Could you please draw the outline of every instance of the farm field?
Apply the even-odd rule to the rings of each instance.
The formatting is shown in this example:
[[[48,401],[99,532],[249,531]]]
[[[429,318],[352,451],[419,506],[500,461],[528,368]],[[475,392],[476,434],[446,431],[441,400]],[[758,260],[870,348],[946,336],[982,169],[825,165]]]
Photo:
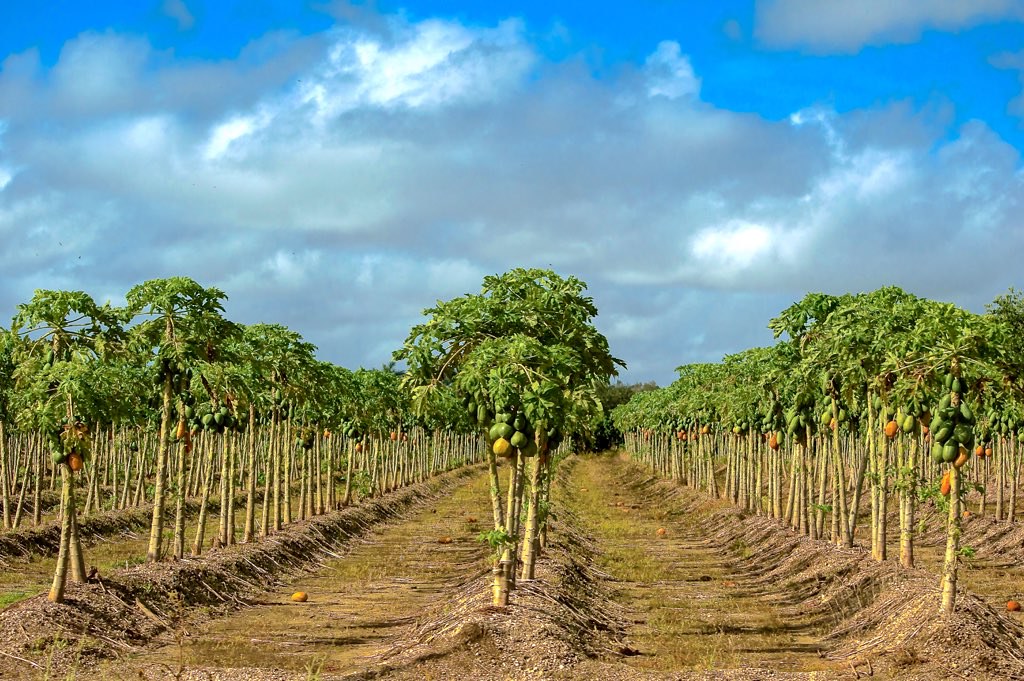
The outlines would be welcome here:
[[[0,582],[0,681],[1024,681],[1024,0],[503,3],[421,0],[53,2],[0,0]]]
[[[318,359],[300,335],[277,325],[237,325],[222,316],[222,293],[185,278],[149,281],[130,290],[125,310],[98,306],[83,292],[39,291],[18,313],[0,353],[0,677],[15,679],[736,679],[1024,679],[1024,533],[1020,505],[1023,418],[1017,404],[1014,324],[1024,329],[1024,298],[1011,292],[985,317],[893,289],[842,297],[811,294],[770,321],[779,343],[728,356],[719,364],[684,364],[669,387],[611,385],[623,365],[591,322],[597,312],[581,281],[542,270],[515,270],[485,279],[481,293],[437,302],[392,357],[404,365],[351,371]]]
[[[486,547],[475,538],[487,516],[486,474],[479,468],[444,484],[443,495],[435,492],[356,537],[344,539],[302,569],[280,572],[264,586],[225,606],[207,604],[141,643],[135,641],[67,661],[76,678],[267,678],[355,678],[370,669],[383,678],[579,678],[713,678],[784,678],[854,678],[867,672],[870,656],[855,655],[858,638],[839,633],[876,599],[886,598],[884,582],[894,578],[910,591],[933,592],[939,573],[926,556],[923,568],[903,575],[877,575],[878,584],[868,587],[850,579],[849,564],[871,561],[866,549],[843,550],[822,541],[810,542],[755,515],[746,517],[725,501],[714,502],[657,477],[619,453],[564,459],[551,496],[565,515],[552,526],[556,539],[541,562],[538,581],[521,584],[523,602],[499,614],[479,595],[487,589],[489,566]],[[941,668],[907,650],[894,678],[934,678]],[[983,589],[1020,588],[1012,570],[976,583]],[[1000,634],[1008,645],[1023,632],[1012,618]],[[40,671],[7,665],[2,668],[20,678],[42,678]],[[984,550],[979,550],[977,567],[963,570],[969,593],[975,585],[972,572],[981,572]],[[843,604],[834,591],[860,592],[861,604]],[[888,678],[880,655],[870,669],[876,678]],[[875,621],[868,625],[883,632],[895,622]],[[299,590],[310,597],[302,604],[289,600]],[[542,607],[547,627],[531,623]],[[744,543],[744,534],[758,535],[760,546]],[[979,593],[981,600],[997,603],[1001,595]],[[989,678],[1013,678],[1003,666]],[[962,641],[966,653],[974,641]]]

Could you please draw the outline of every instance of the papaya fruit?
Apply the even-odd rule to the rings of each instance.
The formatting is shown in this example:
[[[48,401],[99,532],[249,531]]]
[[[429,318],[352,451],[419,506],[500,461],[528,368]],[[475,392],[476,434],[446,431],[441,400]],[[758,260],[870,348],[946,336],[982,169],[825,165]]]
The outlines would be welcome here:
[[[958,469],[962,467],[969,460],[970,456],[969,450],[962,446],[958,450],[958,455],[954,462],[954,467]]]
[[[511,443],[504,438],[498,438],[492,446],[492,450],[495,455],[502,456],[506,456],[509,454],[511,447]]]
[[[531,441],[523,431],[515,431],[510,440],[509,441],[512,446],[521,449],[527,445]]]
[[[954,428],[953,435],[954,439],[961,444],[966,445],[973,440],[973,432],[971,426],[965,423],[961,423]]]
[[[887,438],[891,439],[895,437],[899,428],[899,426],[895,420],[890,420],[884,428],[884,432]]]
[[[943,445],[943,461],[946,463],[953,463],[959,454],[959,447],[957,443],[953,442],[948,442]]]
[[[951,475],[948,470],[944,475],[940,483],[940,493],[944,496],[948,496],[950,492],[951,488],[951,481],[950,477]]]

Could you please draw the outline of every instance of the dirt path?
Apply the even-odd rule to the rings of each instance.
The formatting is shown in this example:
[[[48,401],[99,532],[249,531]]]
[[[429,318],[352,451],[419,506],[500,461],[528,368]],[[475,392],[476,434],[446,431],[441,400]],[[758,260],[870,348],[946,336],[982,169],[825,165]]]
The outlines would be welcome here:
[[[615,597],[633,617],[634,625],[628,632],[626,663],[639,669],[664,672],[758,667],[780,673],[836,670],[838,666],[818,655],[822,647],[811,624],[785,617],[771,596],[757,595],[759,587],[747,586],[741,567],[741,557],[727,547],[710,545],[705,539],[712,529],[702,525],[700,515],[683,515],[661,499],[647,498],[627,484],[629,464],[611,456],[585,457],[576,465],[561,499],[587,525],[603,552],[598,565],[612,576]]]
[[[296,575],[268,594],[256,605],[190,630],[187,636],[154,650],[103,666],[92,678],[170,678],[182,671],[181,678],[254,679],[277,678],[319,678],[365,669],[426,611],[443,607],[447,593],[489,567],[488,549],[475,538],[490,522],[486,475],[478,475],[459,485],[449,495],[394,524],[385,526],[353,543],[341,554],[312,574]],[[296,604],[289,599],[297,590],[308,593],[308,602]]]

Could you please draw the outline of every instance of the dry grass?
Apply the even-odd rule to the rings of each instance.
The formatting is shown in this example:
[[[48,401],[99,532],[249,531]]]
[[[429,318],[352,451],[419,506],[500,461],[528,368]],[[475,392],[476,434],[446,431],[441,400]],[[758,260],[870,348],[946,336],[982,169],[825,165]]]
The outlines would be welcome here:
[[[585,458],[576,467],[560,503],[564,503],[583,519],[601,551],[597,564],[613,578],[614,598],[632,614],[635,624],[628,633],[628,645],[642,654],[625,658],[629,665],[650,671],[694,671],[748,667],[755,661],[758,666],[779,671],[808,671],[833,669],[837,666],[819,656],[821,647],[814,631],[788,616],[768,600],[754,595],[746,585],[747,577],[734,566],[751,552],[748,546],[739,540],[728,547],[706,543],[708,511],[695,512],[637,484],[630,484],[630,466],[606,456]],[[665,536],[657,535],[664,526]]]

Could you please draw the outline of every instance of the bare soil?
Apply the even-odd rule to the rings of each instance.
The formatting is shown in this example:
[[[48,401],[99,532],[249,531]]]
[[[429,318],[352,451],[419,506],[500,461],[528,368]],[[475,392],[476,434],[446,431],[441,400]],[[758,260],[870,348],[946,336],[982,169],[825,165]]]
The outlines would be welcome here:
[[[72,587],[68,604],[57,607],[36,596],[0,612],[0,678],[155,679],[467,679],[674,679],[747,681],[777,679],[1024,679],[1024,626],[999,600],[1017,588],[1016,551],[1024,546],[1018,533],[983,522],[969,523],[964,535],[977,544],[986,570],[967,568],[956,612],[948,618],[938,615],[938,580],[933,566],[936,539],[926,532],[920,539],[920,569],[906,570],[892,560],[878,563],[861,547],[844,549],[794,533],[773,521],[652,476],[633,463],[613,455],[570,457],[559,470],[554,486],[555,520],[534,581],[519,581],[507,609],[490,606],[490,551],[475,536],[491,525],[486,479],[479,468],[449,474],[351,509],[292,526],[264,542],[214,551],[200,560],[137,566],[115,572],[105,583]],[[309,593],[305,604],[289,600],[296,590]]]

